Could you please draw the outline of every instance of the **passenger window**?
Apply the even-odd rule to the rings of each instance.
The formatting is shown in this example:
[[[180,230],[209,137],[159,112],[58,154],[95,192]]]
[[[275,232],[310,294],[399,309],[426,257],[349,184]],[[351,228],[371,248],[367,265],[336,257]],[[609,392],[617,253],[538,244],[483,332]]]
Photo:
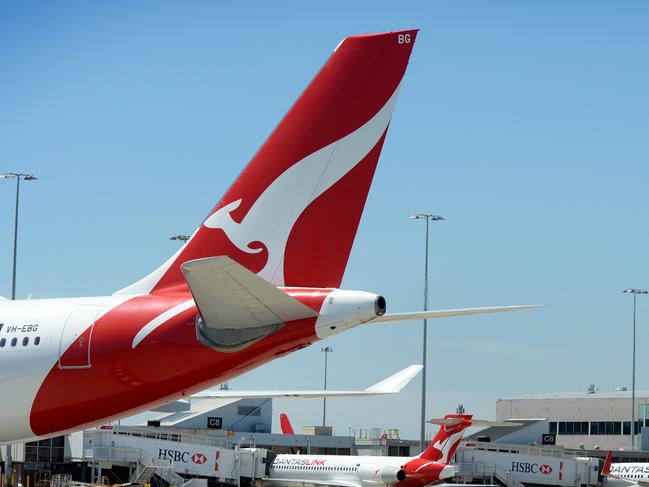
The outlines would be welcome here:
[[[34,339],[34,345],[36,345],[36,346],[40,344],[40,337],[38,336],[37,335]]]
[[[14,347],[16,346],[17,342],[17,338],[15,337],[13,338],[12,338],[11,342],[11,346]]]
[[[28,337],[24,337],[22,341],[22,345],[25,346],[27,346],[29,342],[29,338]]]

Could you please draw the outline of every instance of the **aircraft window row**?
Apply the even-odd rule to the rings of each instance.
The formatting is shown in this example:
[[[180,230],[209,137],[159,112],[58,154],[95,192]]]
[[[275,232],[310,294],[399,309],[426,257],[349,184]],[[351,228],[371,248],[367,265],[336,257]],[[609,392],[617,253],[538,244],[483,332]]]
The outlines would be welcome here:
[[[3,348],[8,345],[11,347],[16,347],[18,343],[18,337],[14,337],[8,342],[6,338],[0,338],[0,348]],[[30,342],[29,337],[23,337],[22,342],[22,346],[28,346]],[[33,341],[33,345],[38,346],[41,340],[39,336],[36,336]]]
[[[561,435],[630,435],[631,429],[631,421],[559,421],[559,422],[549,422],[549,433]],[[635,422],[635,434],[639,434],[642,426],[649,426],[649,420]]]
[[[355,471],[358,467],[348,467],[326,466],[314,466],[292,465],[282,465],[277,468],[284,469],[288,469],[293,470],[297,469],[318,470],[343,471]]]

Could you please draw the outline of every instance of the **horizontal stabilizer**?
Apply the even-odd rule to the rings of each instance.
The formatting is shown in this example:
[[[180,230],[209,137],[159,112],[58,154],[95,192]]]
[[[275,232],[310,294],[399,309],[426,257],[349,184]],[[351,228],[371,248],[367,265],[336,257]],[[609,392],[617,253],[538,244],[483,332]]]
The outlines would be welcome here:
[[[349,391],[333,390],[314,390],[292,391],[255,391],[209,390],[191,396],[192,400],[196,399],[235,398],[274,398],[287,397],[304,398],[337,397],[369,396],[389,394],[395,394],[401,391],[423,368],[421,365],[412,365],[399,372],[375,384],[364,390]]]
[[[375,318],[368,322],[370,324],[391,322],[441,318],[450,317],[503,312],[535,308],[542,305],[519,305],[517,306],[483,307],[477,308],[471,308],[444,310],[438,310],[417,312],[390,314],[386,314]]]
[[[471,423],[471,427],[493,427],[497,426],[510,427],[516,427],[524,425],[518,422],[508,421],[499,422],[499,421],[482,420],[470,418]],[[466,418],[458,417],[452,417],[448,418],[438,418],[430,419],[425,422],[429,423],[442,426],[453,426],[461,423]]]
[[[236,262],[227,256],[218,256],[184,262],[182,270],[201,314],[203,321],[208,328],[221,329],[239,329],[254,328],[317,316],[316,312]]]

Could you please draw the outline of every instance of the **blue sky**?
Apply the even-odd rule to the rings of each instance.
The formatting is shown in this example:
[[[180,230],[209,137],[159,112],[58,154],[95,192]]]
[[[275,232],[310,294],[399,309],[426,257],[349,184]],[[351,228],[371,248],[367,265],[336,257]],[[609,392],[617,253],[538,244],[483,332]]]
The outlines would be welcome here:
[[[649,141],[649,39],[647,2],[322,2],[9,2],[0,5],[0,171],[34,172],[40,181],[25,184],[22,202],[18,296],[48,297],[109,294],[148,273],[178,248],[169,235],[193,232],[342,38],[351,34],[407,28],[421,28],[344,281],[344,288],[372,290],[386,296],[390,311],[420,310],[422,298],[423,225],[407,218],[412,212],[440,212],[448,220],[431,227],[431,306],[435,308],[540,303],[544,309],[505,315],[430,321],[428,416],[452,412],[459,402],[480,417],[493,418],[496,398],[536,392],[583,390],[592,382],[605,389],[630,384],[631,298],[620,293],[624,287],[649,287],[647,196]],[[325,342],[335,349],[329,360],[331,388],[361,388],[420,359],[421,323],[359,328]],[[412,385],[398,397],[329,402],[328,415],[337,432],[346,432],[348,426],[397,426],[407,438],[418,435],[418,386]],[[321,385],[323,356],[316,345],[239,378],[231,384],[237,388],[303,388]],[[0,180],[0,295],[10,295],[14,185]],[[286,409],[296,426],[320,422],[320,401],[275,401],[276,414]],[[649,302],[640,302],[638,341],[641,351],[649,336]],[[639,353],[637,387],[649,390],[649,360]]]

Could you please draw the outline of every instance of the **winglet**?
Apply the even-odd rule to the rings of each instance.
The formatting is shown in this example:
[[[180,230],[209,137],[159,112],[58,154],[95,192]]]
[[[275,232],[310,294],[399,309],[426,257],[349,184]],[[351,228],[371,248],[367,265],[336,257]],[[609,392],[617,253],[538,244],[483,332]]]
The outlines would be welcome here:
[[[610,476],[611,470],[612,456],[612,452],[609,450],[608,454],[607,454],[605,462],[602,471],[602,475],[605,476]]]
[[[386,393],[384,394],[396,393],[400,391],[423,369],[423,365],[412,365],[399,372],[373,385],[366,389],[367,392],[378,393]]]

